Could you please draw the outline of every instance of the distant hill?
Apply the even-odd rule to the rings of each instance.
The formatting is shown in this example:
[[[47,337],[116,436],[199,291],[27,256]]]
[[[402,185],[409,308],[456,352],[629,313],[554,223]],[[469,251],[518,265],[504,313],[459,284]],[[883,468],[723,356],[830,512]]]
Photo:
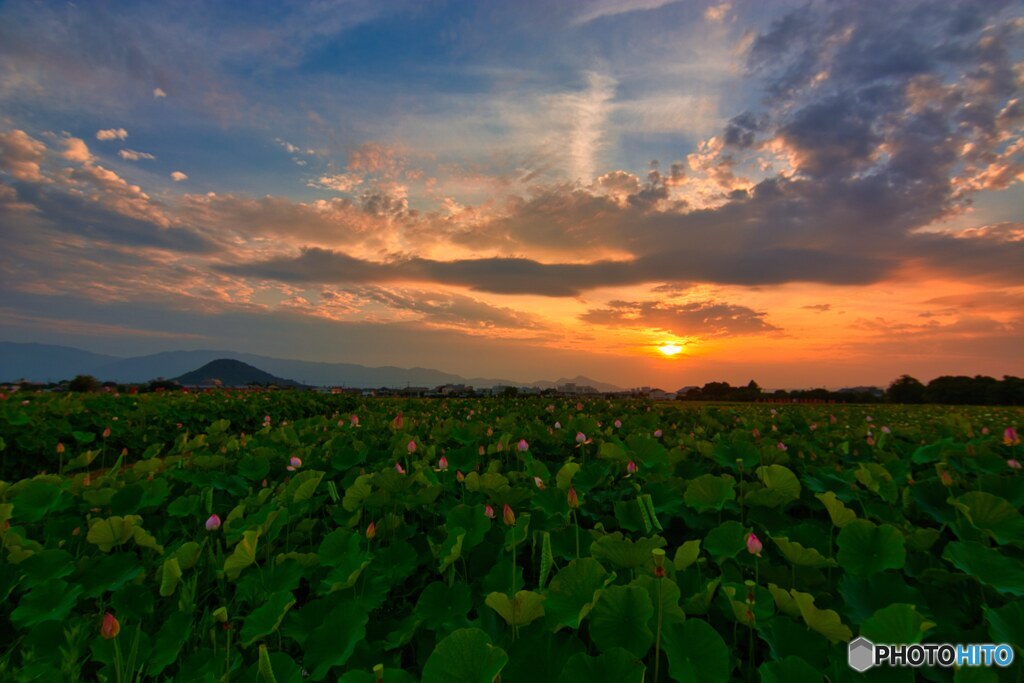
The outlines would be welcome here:
[[[253,385],[257,385],[299,388],[306,386],[292,380],[280,378],[246,363],[231,359],[218,359],[208,363],[197,369],[179,376],[175,380],[185,386],[206,385],[219,383],[223,387],[237,387]]]
[[[419,386],[431,388],[446,384],[463,384],[479,388],[489,388],[496,385],[548,388],[569,383],[594,387],[601,391],[619,391],[619,387],[582,376],[571,379],[562,378],[556,381],[523,382],[502,378],[466,377],[429,368],[373,367],[350,363],[336,363],[290,360],[222,350],[172,351],[127,358],[96,354],[69,347],[29,343],[0,342],[0,382],[24,378],[33,381],[55,382],[72,378],[78,374],[89,374],[101,380],[128,383],[143,383],[159,378],[176,378],[215,360],[232,359],[254,366],[277,377],[289,378],[305,385],[367,388]]]

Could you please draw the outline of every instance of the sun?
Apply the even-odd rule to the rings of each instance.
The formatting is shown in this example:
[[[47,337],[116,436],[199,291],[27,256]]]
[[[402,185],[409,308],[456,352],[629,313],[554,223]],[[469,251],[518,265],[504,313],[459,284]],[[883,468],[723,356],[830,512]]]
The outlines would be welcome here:
[[[673,357],[681,353],[683,349],[681,345],[669,342],[671,343],[665,343],[657,347],[660,353],[668,357]]]

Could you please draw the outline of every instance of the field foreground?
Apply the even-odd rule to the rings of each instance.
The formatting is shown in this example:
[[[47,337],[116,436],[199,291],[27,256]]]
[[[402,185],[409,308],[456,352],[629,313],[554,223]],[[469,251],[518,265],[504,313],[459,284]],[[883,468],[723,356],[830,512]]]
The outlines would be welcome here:
[[[264,681],[423,682],[660,681],[1020,681],[1024,675],[1024,503],[1023,449],[1016,435],[1024,410],[985,407],[659,404],[557,399],[402,401],[290,392],[215,392],[136,395],[15,395],[0,400],[0,643],[0,679],[22,681]],[[847,665],[847,644],[859,635],[878,643],[1010,643],[1017,655],[1006,669],[876,669],[860,675]]]

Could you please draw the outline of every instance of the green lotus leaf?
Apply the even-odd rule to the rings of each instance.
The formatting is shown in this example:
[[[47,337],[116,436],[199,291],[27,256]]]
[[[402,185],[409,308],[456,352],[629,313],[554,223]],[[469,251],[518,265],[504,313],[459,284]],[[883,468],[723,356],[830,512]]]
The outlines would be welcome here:
[[[866,576],[889,569],[898,569],[903,567],[906,559],[905,540],[899,530],[889,524],[877,525],[867,520],[859,519],[851,522],[842,528],[836,540],[838,548],[837,558],[840,565],[847,571],[857,576]]]
[[[801,491],[799,480],[791,470],[784,466],[776,464],[758,467],[756,471],[758,477],[764,485],[764,488],[754,490],[745,496],[745,500],[750,504],[768,507],[776,507],[785,505],[799,499]]]
[[[11,614],[11,622],[22,628],[28,628],[44,621],[61,621],[67,618],[77,601],[83,590],[81,586],[74,584],[69,584],[62,579],[38,585],[22,597],[18,605]]]
[[[616,567],[624,569],[636,569],[651,561],[651,551],[657,548],[663,548],[666,544],[665,539],[659,536],[642,538],[635,542],[624,537],[620,531],[598,538],[591,546],[591,555],[598,560],[605,560]]]
[[[999,551],[974,542],[951,542],[946,547],[942,557],[965,573],[1000,592],[1016,596],[1024,596],[1024,568],[1019,561],[1001,554]]]
[[[572,656],[565,664],[557,683],[576,683],[581,680],[590,683],[643,683],[645,671],[645,665],[625,648],[612,648],[596,657],[591,657],[582,652]]]
[[[801,616],[808,627],[826,637],[833,643],[852,640],[852,631],[841,620],[837,612],[833,610],[820,610],[814,604],[814,597],[810,594],[791,590],[790,593],[800,612]]]
[[[702,619],[687,619],[686,621],[673,623],[662,630],[662,648],[668,659],[670,677],[680,683],[689,683],[699,681],[703,683],[725,683],[729,681],[732,667],[729,649],[725,642],[715,629]]]
[[[650,620],[654,613],[654,607],[648,594],[644,588],[633,586],[611,586],[604,590],[593,609],[590,620],[590,636],[603,652],[615,647],[625,648],[638,658],[642,658],[653,644],[654,635],[649,626]]]
[[[703,541],[703,548],[720,564],[725,560],[734,557],[745,549],[745,540],[748,530],[737,521],[727,521],[708,532]]]
[[[261,534],[260,529],[253,529],[243,532],[243,537],[236,545],[232,554],[225,560],[224,569],[225,575],[232,581],[237,580],[242,571],[254,563],[256,558],[258,540]]]
[[[364,639],[368,614],[352,601],[346,601],[339,604],[333,604],[318,627],[306,637],[304,645],[304,664],[314,681],[319,681],[325,678],[332,667],[344,665],[352,655],[357,644]]]
[[[903,603],[899,603],[888,606],[877,611],[861,625],[859,635],[865,637],[874,642],[897,644],[915,644],[921,642],[926,631],[932,628],[936,625],[925,619],[921,614],[917,612],[914,605]]]
[[[174,612],[165,620],[160,629],[153,644],[152,652],[146,663],[147,675],[157,677],[178,658],[181,649],[188,640],[192,632],[192,616],[183,612]]]
[[[825,557],[816,549],[812,548],[807,548],[796,542],[784,537],[772,537],[772,539],[789,562],[797,566],[817,568],[829,566],[835,566],[835,561]]]
[[[953,505],[959,509],[975,527],[983,531],[1000,545],[1011,543],[1024,543],[1024,516],[1011,504],[1003,498],[981,491],[972,491],[950,501]]]
[[[590,613],[605,587],[615,579],[615,573],[609,574],[599,562],[592,558],[583,558],[571,562],[556,573],[548,587],[546,600],[544,604],[547,626],[554,631],[566,626],[575,630]]]
[[[544,596],[534,592],[525,590],[517,592],[514,599],[510,599],[507,594],[496,592],[490,593],[485,600],[485,604],[495,610],[505,621],[509,626],[525,626],[544,616]]]
[[[815,496],[825,507],[830,517],[833,526],[840,528],[844,527],[857,518],[856,512],[846,507],[844,503],[838,499],[835,493],[831,491],[815,494]]]
[[[491,644],[490,640],[485,632],[476,628],[458,629],[439,642],[424,665],[422,683],[491,683],[508,662],[508,656],[504,650]]]
[[[674,557],[673,563],[677,571],[683,571],[698,560],[701,546],[701,540],[697,539],[684,542],[684,544],[678,548]]]
[[[998,609],[984,608],[985,618],[989,625],[988,631],[994,643],[1010,643],[1017,649],[1017,657],[1024,653],[1024,601],[1013,601]]]
[[[819,683],[823,681],[823,675],[808,664],[805,660],[795,656],[790,656],[778,662],[766,662],[758,668],[761,683],[790,683],[797,680],[803,683]]]
[[[161,568],[161,577],[159,593],[163,597],[167,597],[172,596],[182,576],[182,571],[179,562],[176,558],[172,557],[164,561]]]
[[[45,515],[59,506],[61,501],[61,488],[53,483],[37,480],[32,480],[27,483],[12,500],[14,505],[12,519],[22,523],[32,523],[41,520]]]
[[[245,620],[240,632],[241,643],[247,647],[260,638],[264,637],[276,631],[287,613],[297,601],[290,591],[283,591],[274,594],[263,604],[255,609]]]
[[[728,501],[736,500],[735,483],[734,478],[728,475],[717,476],[710,474],[704,474],[690,481],[684,493],[683,499],[686,505],[699,512],[712,511],[720,511]]]

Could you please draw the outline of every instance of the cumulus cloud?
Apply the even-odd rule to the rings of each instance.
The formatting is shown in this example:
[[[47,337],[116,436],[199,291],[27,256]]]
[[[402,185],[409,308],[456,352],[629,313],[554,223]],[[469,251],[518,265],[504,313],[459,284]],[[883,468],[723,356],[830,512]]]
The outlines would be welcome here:
[[[330,175],[323,175],[316,179],[308,182],[307,186],[315,188],[332,190],[345,193],[350,192],[364,181],[359,175],[344,173]]]
[[[115,129],[105,129],[97,131],[96,135],[96,139],[101,141],[124,140],[128,137],[127,131],[123,128],[119,128]]]
[[[183,172],[179,171],[173,171],[170,176],[174,182],[180,182],[184,181],[188,179],[188,175]]]
[[[166,98],[168,94],[161,88],[158,87],[153,89],[152,94],[155,99]]]
[[[153,154],[147,153],[129,149],[122,149],[117,154],[123,159],[131,161],[146,160],[152,160],[156,158]]]
[[[765,320],[766,313],[756,311],[744,306],[712,301],[699,301],[684,303],[668,303],[657,301],[611,301],[606,307],[591,309],[579,317],[585,322],[614,327],[658,329],[681,336],[698,336],[703,337],[732,336],[769,332],[779,330]]]
[[[67,137],[62,140],[65,150],[62,155],[67,160],[81,164],[85,164],[90,162],[92,157],[88,147],[82,139],[71,137]]]
[[[0,133],[0,169],[8,173],[16,180],[31,182],[45,182],[49,181],[41,174],[41,164],[46,148],[44,143],[30,136],[22,130],[15,129],[7,132]]]

